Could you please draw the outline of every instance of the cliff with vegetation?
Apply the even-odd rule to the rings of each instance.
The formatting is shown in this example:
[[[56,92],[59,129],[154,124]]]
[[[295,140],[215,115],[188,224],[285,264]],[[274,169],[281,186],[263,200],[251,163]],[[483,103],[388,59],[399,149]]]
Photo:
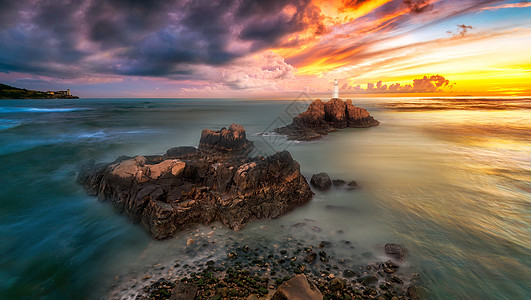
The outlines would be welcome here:
[[[79,99],[79,96],[72,96],[69,90],[65,91],[50,91],[46,92],[22,89],[2,84],[0,84],[0,99]]]

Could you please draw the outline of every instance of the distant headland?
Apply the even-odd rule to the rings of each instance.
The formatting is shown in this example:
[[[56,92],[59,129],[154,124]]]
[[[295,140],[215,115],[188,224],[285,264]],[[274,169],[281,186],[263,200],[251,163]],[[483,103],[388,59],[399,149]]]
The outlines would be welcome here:
[[[22,89],[2,84],[0,84],[0,99],[79,99],[79,97],[71,95],[69,88],[65,91],[49,91],[45,92],[32,90]]]

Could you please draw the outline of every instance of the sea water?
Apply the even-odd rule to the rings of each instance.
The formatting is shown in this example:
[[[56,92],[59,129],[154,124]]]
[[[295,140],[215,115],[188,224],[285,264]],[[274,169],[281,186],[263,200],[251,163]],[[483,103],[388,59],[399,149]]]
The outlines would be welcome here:
[[[383,245],[388,242],[401,243],[409,249],[407,265],[419,273],[431,299],[528,299],[531,295],[531,99],[527,98],[363,98],[353,99],[354,104],[366,108],[381,124],[377,127],[339,130],[317,141],[294,142],[272,133],[274,128],[289,123],[292,117],[307,107],[308,100],[165,99],[1,100],[0,109],[0,299],[90,299],[105,297],[117,279],[146,272],[148,266],[187,260],[186,241],[190,236],[213,234],[218,244],[230,246],[232,241],[265,240],[276,246],[286,234],[311,244],[321,240],[331,241],[340,255],[365,262],[383,259]],[[276,150],[288,150],[300,164],[302,173],[309,179],[313,173],[326,172],[334,179],[356,180],[360,187],[355,191],[333,188],[327,192],[318,192],[310,203],[278,219],[253,222],[239,232],[233,232],[216,223],[209,226],[201,226],[165,241],[153,241],[140,226],[115,213],[110,206],[88,195],[75,181],[78,168],[85,160],[110,161],[121,155],[163,154],[170,147],[198,144],[201,129],[227,127],[232,123],[242,124],[258,149],[255,154],[266,155]],[[339,241],[352,241],[352,248]]]

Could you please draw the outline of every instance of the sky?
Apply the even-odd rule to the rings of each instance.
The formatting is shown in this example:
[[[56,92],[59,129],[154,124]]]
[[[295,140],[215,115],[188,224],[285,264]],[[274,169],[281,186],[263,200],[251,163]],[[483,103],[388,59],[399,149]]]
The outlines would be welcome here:
[[[468,0],[272,0],[265,1],[235,0],[120,0],[107,1],[85,0],[0,0],[0,83],[36,90],[62,90],[68,88],[81,97],[192,97],[291,98],[303,92],[316,97],[331,95],[333,80],[338,78],[341,96],[369,95],[374,96],[531,96],[531,2],[522,1]]]

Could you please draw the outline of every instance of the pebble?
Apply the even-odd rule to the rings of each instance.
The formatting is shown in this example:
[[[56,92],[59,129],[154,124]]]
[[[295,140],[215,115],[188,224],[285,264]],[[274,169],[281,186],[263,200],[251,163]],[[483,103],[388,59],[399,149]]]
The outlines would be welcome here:
[[[187,246],[192,245],[195,241],[192,239],[191,238],[187,239],[187,243],[186,241]]]

